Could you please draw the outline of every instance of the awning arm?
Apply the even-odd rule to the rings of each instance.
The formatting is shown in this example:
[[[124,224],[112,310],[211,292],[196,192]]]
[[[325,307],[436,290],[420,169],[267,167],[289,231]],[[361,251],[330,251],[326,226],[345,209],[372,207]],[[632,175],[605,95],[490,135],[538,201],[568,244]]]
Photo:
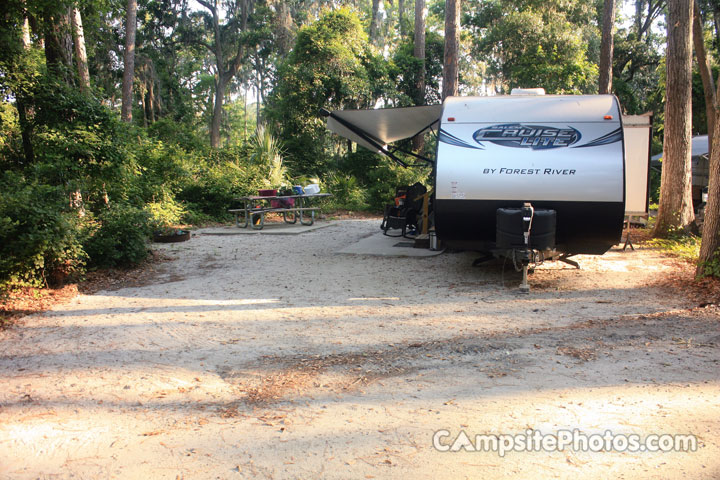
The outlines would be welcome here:
[[[417,164],[409,165],[395,155],[395,152],[401,152],[407,154],[424,161],[432,165],[433,161],[421,155],[398,148],[389,150],[375,138],[355,125],[321,107],[320,114],[325,117],[330,117],[339,123],[371,145],[384,155],[392,159],[400,165],[406,168],[410,166],[420,166]],[[419,131],[418,133],[422,132],[433,125],[438,120],[436,120]]]
[[[397,147],[392,150],[393,153],[399,151],[403,153],[414,157],[418,159],[426,162],[431,165],[434,165],[434,161],[426,156],[415,153],[411,151],[405,150]],[[421,129],[414,135],[411,138],[416,136],[421,133],[429,129],[434,133],[433,125],[439,121],[435,120],[429,124]],[[421,166],[420,164],[408,165],[411,166]]]
[[[425,162],[430,165],[433,165],[434,163],[432,160],[422,155],[403,149],[399,147],[395,147],[389,152],[391,153],[400,152],[414,157]],[[422,166],[425,164],[410,164],[405,166],[415,167],[413,166]]]

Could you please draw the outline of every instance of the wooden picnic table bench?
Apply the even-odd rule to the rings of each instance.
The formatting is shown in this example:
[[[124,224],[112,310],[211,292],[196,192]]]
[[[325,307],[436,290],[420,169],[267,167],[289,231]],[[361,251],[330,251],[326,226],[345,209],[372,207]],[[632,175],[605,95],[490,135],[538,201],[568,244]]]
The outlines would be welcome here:
[[[317,194],[310,194],[283,196],[252,196],[242,197],[237,200],[243,203],[243,208],[229,209],[228,211],[234,214],[236,226],[245,228],[249,225],[256,230],[261,230],[264,226],[265,215],[269,213],[282,213],[284,222],[290,224],[295,224],[299,219],[301,224],[308,226],[313,225],[315,218],[315,212],[320,208],[316,206],[307,206],[306,202],[312,199],[332,196],[328,193],[319,193]],[[288,205],[287,199],[293,199],[293,205]],[[283,203],[283,206],[273,206],[273,203]],[[304,213],[309,211],[309,217]],[[243,218],[242,224],[240,218],[241,214]]]

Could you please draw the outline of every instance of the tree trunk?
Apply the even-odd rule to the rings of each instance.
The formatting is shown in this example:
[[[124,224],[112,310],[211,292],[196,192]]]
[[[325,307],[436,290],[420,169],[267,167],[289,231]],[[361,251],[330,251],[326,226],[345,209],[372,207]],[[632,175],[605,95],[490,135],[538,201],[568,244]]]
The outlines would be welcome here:
[[[708,274],[706,261],[707,262],[713,259],[720,246],[720,116],[718,113],[720,110],[716,109],[715,128],[711,149],[709,173],[708,199],[705,209],[704,224],[703,224],[701,245],[696,273],[700,276]],[[716,98],[720,96],[720,90],[716,92]],[[720,84],[720,77],[717,82]]]
[[[151,78],[147,86],[147,102],[148,110],[149,116],[148,114],[148,119],[150,123],[154,123],[156,119],[155,115],[156,105],[154,91],[154,85],[155,83],[154,78]]]
[[[21,137],[24,156],[25,160],[28,165],[34,163],[34,151],[31,139],[31,128],[27,116],[28,107],[26,107],[24,95],[18,95],[16,98],[16,106],[18,113],[18,120],[21,132]]]
[[[425,0],[416,0],[415,5],[414,47],[414,57],[419,60],[420,66],[416,79],[416,92],[415,101],[416,105],[424,105],[425,101],[425,70],[426,26],[425,22],[427,11],[425,7]]]
[[[18,118],[21,134],[22,144],[25,161],[29,164],[34,163],[34,152],[31,137],[31,127],[28,118],[28,113],[32,114],[26,106],[25,101],[25,94],[21,91],[15,93],[15,105],[18,112]],[[25,16],[22,29],[22,43],[24,50],[28,51],[31,47],[29,19]]]
[[[222,31],[220,27],[220,21],[217,6],[217,0],[212,5],[205,2],[199,2],[204,6],[211,11],[213,18],[214,44],[214,52],[217,70],[215,86],[215,94],[212,119],[211,118],[210,141],[212,148],[219,148],[220,142],[220,131],[224,97],[225,85],[226,85],[224,72],[225,66],[225,56],[223,51],[222,38]]]
[[[383,42],[382,41],[383,14],[385,11],[385,3],[381,0],[372,0],[372,17],[370,20],[370,42],[374,45],[381,46]]]
[[[444,56],[443,79],[443,89],[442,96],[443,100],[449,96],[456,96],[458,93],[458,59],[460,14],[461,0],[446,0],[445,23],[445,39]]]
[[[381,12],[383,10],[383,0],[372,0],[372,14],[370,28],[370,40],[375,46],[380,44],[380,35],[382,23]]]
[[[71,79],[68,75],[72,68],[72,42],[69,13],[69,9],[66,13],[55,15],[49,15],[45,17],[45,25],[44,29],[45,43],[45,54],[47,69],[71,84]]]
[[[637,40],[646,42],[650,46],[649,44],[652,40],[651,32],[650,28],[657,17],[662,14],[665,7],[665,0],[636,0],[635,6],[636,10],[634,18],[634,31],[636,34]],[[645,15],[645,9],[647,9],[647,15]]]
[[[215,95],[211,125],[211,148],[219,148],[220,144],[220,131],[223,108],[224,94],[226,85],[222,74],[219,74],[216,83]]]
[[[720,7],[715,6],[713,10],[713,15],[715,31],[715,48],[720,50]]]
[[[69,203],[70,209],[77,210],[79,217],[84,217],[85,215],[84,202],[82,197],[82,193],[78,190],[77,190],[69,194]]]
[[[243,142],[247,142],[247,117],[248,119],[247,110],[247,88],[246,90],[244,83],[243,85],[243,102],[244,100],[243,109]]]
[[[602,32],[602,39],[600,56],[599,75],[599,94],[607,94],[611,93],[612,87],[612,71],[613,49],[613,30],[615,18],[615,0],[604,0],[604,10]]]
[[[281,56],[284,56],[291,51],[294,41],[293,31],[294,23],[290,8],[286,2],[279,2],[277,17],[278,19],[277,32],[275,41]]]
[[[694,220],[691,189],[691,77],[692,58],[691,41],[692,2],[685,0],[668,0],[668,31],[666,68],[667,68],[664,147],[659,209],[653,236],[662,237],[677,229],[687,229]]]
[[[26,11],[26,19],[30,29],[29,33],[33,33],[37,36],[36,40],[36,46],[42,49],[46,48],[44,39],[45,33],[43,28],[38,20],[36,16]],[[30,41],[30,37],[28,35],[28,41]]]
[[[201,5],[210,11],[213,17],[213,24],[214,46],[204,45],[214,53],[217,71],[215,84],[216,86],[214,106],[210,129],[210,142],[212,148],[218,148],[220,144],[220,131],[223,109],[225,89],[227,85],[234,77],[240,69],[243,53],[242,46],[239,46],[237,53],[234,58],[230,61],[228,66],[226,66],[226,57],[223,50],[222,37],[222,33],[216,0],[212,4],[204,0],[197,0]],[[253,0],[243,0],[241,3],[241,14],[240,31],[245,31],[247,27],[247,20],[253,5]]]
[[[23,46],[26,50],[30,48],[31,39],[30,34],[30,26],[28,18],[24,17],[23,21],[22,32],[22,40]]]
[[[259,82],[258,80],[258,85],[256,89],[256,130],[261,125],[260,120],[260,91]]]
[[[143,125],[146,129],[148,125],[148,117],[147,106],[146,99],[147,101],[146,89],[144,85],[141,85],[140,88],[139,97],[143,114]]]
[[[712,154],[712,149],[716,115],[717,102],[714,83],[711,69],[704,42],[703,29],[700,16],[701,12],[697,0],[694,3],[693,28],[693,40],[698,67],[702,80],[705,102],[707,121],[708,144],[710,148],[709,153]]]
[[[416,92],[414,100],[416,105],[425,105],[425,59],[426,37],[426,17],[427,11],[425,5],[425,0],[415,0],[415,7],[414,44],[414,57],[418,59],[420,65],[418,70],[415,84]],[[424,139],[421,134],[413,139],[413,149],[420,152],[424,146]]]
[[[121,119],[126,122],[132,122],[133,92],[134,68],[137,4],[137,0],[127,0],[126,25],[125,51],[124,54],[124,69],[122,87],[122,96]]]
[[[261,103],[264,104],[265,100],[264,82],[265,76],[265,65],[261,56],[259,52],[256,55],[255,68],[257,73],[259,92],[259,98]]]
[[[404,0],[398,0],[398,20],[399,34],[401,39],[405,37],[406,32],[405,31],[405,25],[404,21],[405,13],[405,7]]]
[[[136,70],[138,74],[138,78],[140,85],[144,117],[144,124],[146,125],[154,123],[156,118],[156,112],[159,111],[159,102],[155,95],[154,87],[157,81],[157,76],[152,59],[144,56],[138,56],[136,64],[137,64]]]
[[[717,80],[718,89],[708,92],[705,76],[703,79],[703,86],[705,91],[706,109],[709,93],[712,101],[713,127],[712,133],[710,129],[711,122],[710,115],[710,109],[708,109],[708,128],[710,152],[708,199],[705,209],[701,245],[696,273],[700,276],[709,274],[707,262],[711,261],[718,251],[720,244],[720,105],[718,101],[720,97],[720,76]],[[713,80],[707,59],[703,62],[698,54],[698,61],[701,73],[708,76],[709,84]],[[716,6],[713,11],[717,35],[718,10]],[[695,19],[699,20],[700,11],[696,11]],[[696,53],[701,51],[696,40]],[[694,9],[699,10],[696,1]],[[698,25],[694,24],[694,29],[698,29]],[[699,30],[702,31],[701,24]]]
[[[77,8],[72,8],[71,18],[75,58],[76,65],[80,82],[80,86],[82,90],[87,90],[90,86],[90,81],[85,44],[84,32],[83,28],[82,19],[80,12]]]

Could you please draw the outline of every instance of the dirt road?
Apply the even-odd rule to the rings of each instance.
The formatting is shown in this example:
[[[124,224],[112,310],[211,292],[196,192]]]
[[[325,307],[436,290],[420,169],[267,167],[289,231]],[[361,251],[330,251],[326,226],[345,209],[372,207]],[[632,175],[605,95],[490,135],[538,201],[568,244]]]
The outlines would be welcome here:
[[[339,478],[720,478],[720,317],[715,306],[702,307],[657,282],[682,266],[650,248],[627,253],[615,248],[602,257],[580,257],[581,271],[564,264],[543,264],[531,278],[533,291],[524,297],[515,292],[519,277],[501,264],[473,269],[471,253],[449,253],[427,258],[393,258],[337,254],[345,246],[378,231],[376,220],[345,220],[303,235],[197,236],[187,243],[159,247],[174,259],[164,264],[150,285],[81,296],[42,315],[26,316],[19,324],[0,333],[0,478],[127,478],[132,479]],[[599,452],[572,448],[506,452],[476,451],[478,434],[537,436],[575,430],[575,436],[616,436],[637,436],[692,434],[696,451],[629,452],[604,446]]]

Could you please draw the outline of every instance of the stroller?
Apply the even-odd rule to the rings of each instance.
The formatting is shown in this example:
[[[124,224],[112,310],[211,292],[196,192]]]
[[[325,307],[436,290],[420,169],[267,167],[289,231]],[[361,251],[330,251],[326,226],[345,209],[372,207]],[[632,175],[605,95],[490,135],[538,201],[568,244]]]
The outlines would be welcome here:
[[[413,238],[409,236],[414,234],[421,229],[423,205],[423,198],[427,191],[425,186],[418,182],[413,185],[408,187],[399,187],[396,191],[395,204],[386,205],[383,220],[381,225],[384,235],[392,237],[398,237]],[[399,230],[399,234],[388,233],[389,230]]]

